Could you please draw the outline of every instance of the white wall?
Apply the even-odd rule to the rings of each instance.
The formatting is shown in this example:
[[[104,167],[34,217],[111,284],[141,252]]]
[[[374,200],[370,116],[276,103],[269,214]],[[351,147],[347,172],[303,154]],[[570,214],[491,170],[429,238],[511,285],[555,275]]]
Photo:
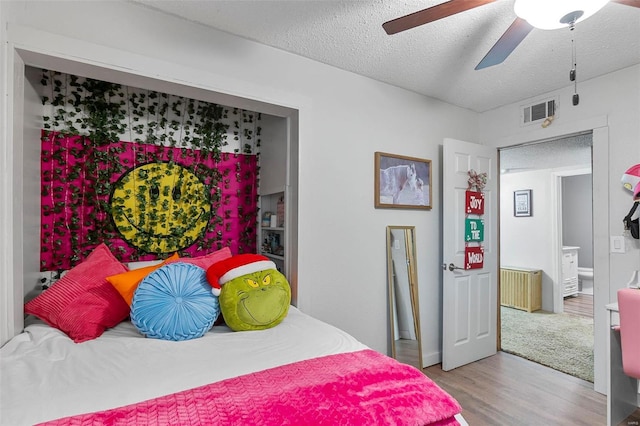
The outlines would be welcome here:
[[[601,77],[579,83],[580,104],[574,107],[570,104],[574,86],[568,86],[553,92],[495,109],[481,114],[480,129],[481,140],[490,146],[503,147],[528,142],[555,138],[577,132],[594,129],[593,142],[594,262],[595,376],[596,390],[604,392],[606,358],[605,354],[606,322],[605,304],[616,300],[616,291],[628,282],[633,270],[640,269],[640,241],[627,239],[628,250],[625,254],[609,253],[609,236],[623,234],[622,219],[629,210],[631,201],[630,192],[623,189],[620,180],[625,170],[640,160],[640,64]],[[555,96],[559,99],[557,116],[552,125],[546,128],[519,125],[520,105]]]
[[[282,192],[287,182],[286,172],[288,139],[286,122],[287,120],[283,118],[264,115],[260,124],[262,131],[259,164],[261,172],[259,194],[278,192]]]
[[[552,176],[549,170],[540,170],[536,171],[502,174],[500,178],[500,266],[522,267],[542,270],[542,310],[553,312],[554,275],[552,271],[555,267],[549,247],[554,244],[551,233],[552,223],[555,213],[550,202],[551,194]],[[514,217],[513,212],[513,191],[526,189],[532,189],[532,217]]]
[[[445,136],[476,142],[478,114],[306,59],[155,12],[137,5],[112,2],[0,2],[1,29],[4,42],[1,55],[3,112],[0,116],[2,167],[1,194],[11,194],[12,176],[22,173],[23,163],[11,164],[14,157],[13,116],[6,103],[13,98],[13,66],[22,57],[29,64],[106,79],[105,75],[147,88],[152,84],[165,91],[278,115],[292,109],[299,110],[299,225],[297,277],[298,281],[298,306],[304,311],[348,331],[364,343],[383,352],[387,350],[387,300],[385,232],[386,225],[414,225],[416,230],[424,362],[438,363],[440,346],[440,296],[439,199],[435,197],[433,211],[377,210],[373,208],[373,166],[375,150],[435,160],[433,164],[433,188],[436,193],[440,185],[439,145]],[[13,279],[22,279],[12,266],[12,241],[21,237],[11,231],[16,220],[11,195],[0,198],[0,226],[10,242],[0,241],[2,266],[10,269],[0,275],[0,296],[12,299]],[[3,340],[11,333],[3,328]],[[13,320],[2,318],[6,325]]]
[[[37,86],[41,77],[37,71],[32,68],[27,70],[25,83],[24,118],[24,139],[30,142],[23,144],[24,155],[23,168],[23,206],[24,224],[21,230],[23,236],[24,252],[37,253],[37,256],[25,257],[23,265],[24,283],[23,287],[25,294],[34,289],[38,284],[40,265],[40,207],[41,191],[40,170],[41,166],[40,155],[40,148],[42,105]]]
[[[592,198],[592,174],[587,174],[572,176],[567,176],[562,178],[562,225],[563,245],[580,247],[578,251],[578,267],[593,268]]]

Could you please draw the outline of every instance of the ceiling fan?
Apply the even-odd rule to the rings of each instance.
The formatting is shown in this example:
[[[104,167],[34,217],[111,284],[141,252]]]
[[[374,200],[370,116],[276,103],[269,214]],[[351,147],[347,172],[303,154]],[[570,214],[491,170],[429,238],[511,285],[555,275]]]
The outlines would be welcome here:
[[[510,26],[475,68],[475,71],[502,63],[529,33],[533,28],[550,29],[570,27],[594,14],[606,5],[609,1],[634,7],[640,8],[640,0],[515,0],[514,9],[517,16]],[[451,0],[429,8],[385,22],[383,26],[387,34],[391,35],[472,9],[495,1],[497,0]]]

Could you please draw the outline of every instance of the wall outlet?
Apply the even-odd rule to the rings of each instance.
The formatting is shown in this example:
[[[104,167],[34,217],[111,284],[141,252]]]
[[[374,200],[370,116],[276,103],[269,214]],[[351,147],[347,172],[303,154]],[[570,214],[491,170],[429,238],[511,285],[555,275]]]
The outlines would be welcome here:
[[[622,236],[611,236],[610,239],[610,249],[611,253],[625,253],[626,251],[625,242],[625,238]]]

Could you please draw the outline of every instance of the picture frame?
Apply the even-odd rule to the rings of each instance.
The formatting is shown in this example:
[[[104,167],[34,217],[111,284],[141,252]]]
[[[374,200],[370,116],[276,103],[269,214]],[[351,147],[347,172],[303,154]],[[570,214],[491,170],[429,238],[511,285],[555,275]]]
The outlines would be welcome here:
[[[531,188],[526,190],[518,190],[514,191],[514,217],[528,217],[532,216],[532,192]]]
[[[381,152],[375,152],[374,171],[374,202],[375,208],[393,208],[430,210],[432,206],[432,167],[431,160]]]

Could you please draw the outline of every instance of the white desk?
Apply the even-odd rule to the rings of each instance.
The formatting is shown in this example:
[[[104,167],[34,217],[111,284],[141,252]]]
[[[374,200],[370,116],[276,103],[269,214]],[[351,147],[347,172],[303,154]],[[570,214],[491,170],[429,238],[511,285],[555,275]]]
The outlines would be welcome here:
[[[628,376],[623,372],[620,339],[620,335],[619,331],[612,330],[612,326],[619,325],[618,303],[606,304],[606,309],[610,312],[607,316],[607,329],[609,332],[609,339],[607,339],[608,368],[607,375],[607,426],[616,426],[627,417],[636,410],[639,405],[638,380]]]

